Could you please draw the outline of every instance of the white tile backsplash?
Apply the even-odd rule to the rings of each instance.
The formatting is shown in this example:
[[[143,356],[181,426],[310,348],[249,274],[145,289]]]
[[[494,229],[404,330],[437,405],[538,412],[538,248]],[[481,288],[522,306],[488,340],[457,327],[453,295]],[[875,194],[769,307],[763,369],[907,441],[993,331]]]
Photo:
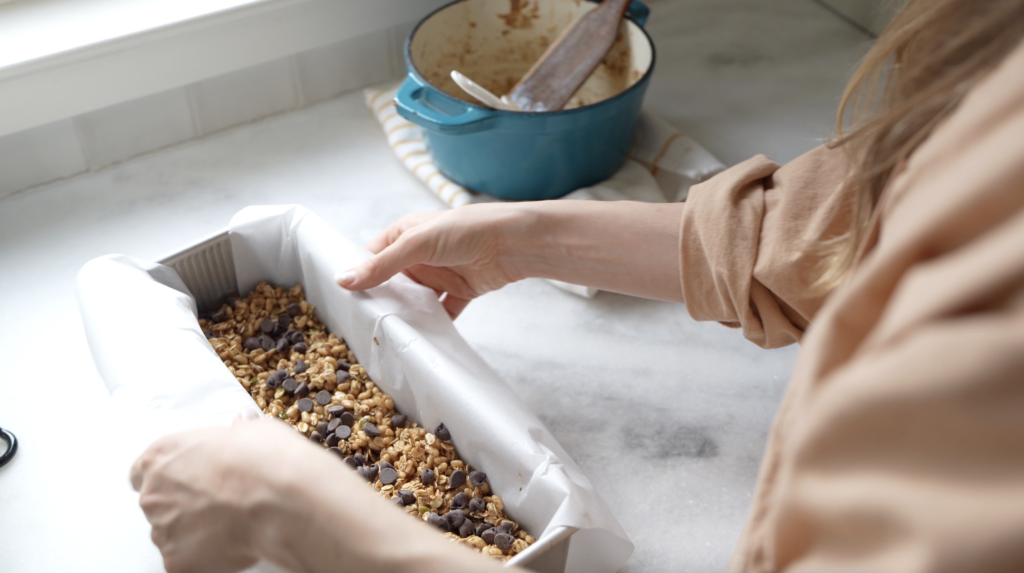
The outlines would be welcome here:
[[[404,56],[404,43],[409,34],[415,26],[417,22],[408,22],[389,29],[389,40],[391,44],[391,63],[393,73],[397,76],[404,76],[406,73],[406,66]]]
[[[141,98],[83,115],[75,119],[91,168],[101,167],[137,155],[193,138],[198,134],[194,126],[186,93],[182,87]]]
[[[114,163],[154,150],[334,97],[346,92],[404,76],[403,43],[415,22],[403,24],[209,79],[0,138],[0,198],[30,187]]]
[[[199,82],[188,87],[202,134],[206,134],[298,107],[300,103],[290,68],[289,58],[284,58]]]
[[[391,67],[390,35],[388,30],[382,30],[370,34],[329,45],[300,54],[295,57],[299,73],[299,80],[303,95],[307,104],[332,98],[342,93],[361,87],[382,82],[395,76]]]
[[[0,198],[32,186],[86,171],[88,166],[79,143],[72,120],[63,120],[22,132],[0,137]]]

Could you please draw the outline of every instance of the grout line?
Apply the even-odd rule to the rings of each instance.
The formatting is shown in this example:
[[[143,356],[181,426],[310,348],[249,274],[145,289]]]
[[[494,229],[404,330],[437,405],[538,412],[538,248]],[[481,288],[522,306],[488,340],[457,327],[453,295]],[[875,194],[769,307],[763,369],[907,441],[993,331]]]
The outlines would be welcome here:
[[[79,149],[86,164],[86,172],[92,172],[96,168],[88,146],[86,142],[79,123],[79,118],[85,114],[81,114],[72,118],[71,119],[72,126]]]
[[[204,134],[203,128],[198,109],[198,96],[196,92],[198,82],[183,86],[187,101],[193,128],[194,138],[201,138]]]
[[[298,60],[298,54],[294,54],[288,57],[288,61],[289,71],[293,88],[293,92],[295,96],[295,103],[291,109],[302,109],[308,105],[307,99],[303,89]]]
[[[866,35],[872,39],[876,39],[878,35],[832,6],[827,4],[821,0],[809,0],[813,3],[823,8]]]

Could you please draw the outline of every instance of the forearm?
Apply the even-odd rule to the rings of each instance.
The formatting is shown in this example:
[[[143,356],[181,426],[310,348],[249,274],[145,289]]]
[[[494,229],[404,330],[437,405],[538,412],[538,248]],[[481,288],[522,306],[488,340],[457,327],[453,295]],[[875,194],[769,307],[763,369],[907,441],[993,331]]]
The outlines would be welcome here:
[[[256,521],[269,524],[259,535],[264,557],[298,573],[326,573],[340,570],[427,573],[504,571],[500,564],[449,541],[437,532],[387,503],[362,480],[330,456],[316,452],[290,466],[297,469],[282,483],[274,484],[273,499],[261,504]]]
[[[651,204],[627,201],[617,202],[577,201],[549,201],[540,203],[526,203],[518,205],[519,219],[506,234],[507,239],[502,247],[514,272],[522,277],[540,277],[589,286],[609,291],[681,303],[679,242],[680,224],[684,204]]]

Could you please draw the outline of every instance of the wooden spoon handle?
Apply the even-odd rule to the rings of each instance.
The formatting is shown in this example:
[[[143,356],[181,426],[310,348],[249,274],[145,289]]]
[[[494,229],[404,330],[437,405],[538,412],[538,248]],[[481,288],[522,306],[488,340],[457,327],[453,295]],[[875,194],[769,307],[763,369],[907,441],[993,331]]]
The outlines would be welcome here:
[[[540,112],[560,110],[599,65],[613,45],[617,36],[620,21],[632,0],[604,0],[600,5],[568,26],[515,86],[508,97],[524,111]]]

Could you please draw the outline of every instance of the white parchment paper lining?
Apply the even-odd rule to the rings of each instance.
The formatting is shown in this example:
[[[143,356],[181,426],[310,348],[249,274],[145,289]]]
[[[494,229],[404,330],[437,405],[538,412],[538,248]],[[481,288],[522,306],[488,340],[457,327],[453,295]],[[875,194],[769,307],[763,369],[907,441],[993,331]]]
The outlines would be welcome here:
[[[286,288],[302,282],[307,298],[330,331],[344,338],[372,379],[394,399],[398,409],[428,429],[442,422],[450,429],[461,458],[486,472],[493,490],[503,498],[508,514],[538,537],[562,525],[581,529],[572,538],[566,571],[577,572],[618,571],[634,550],[631,542],[581,470],[536,417],[457,332],[432,291],[400,275],[377,288],[355,294],[338,287],[332,279],[337,271],[350,268],[368,256],[366,250],[350,241],[310,211],[300,206],[263,206],[245,208],[232,219],[229,229],[239,293],[248,293],[261,279]],[[136,448],[168,432],[187,428],[230,424],[239,412],[257,407],[210,347],[196,321],[196,302],[173,268],[112,254],[86,263],[78,275],[77,284],[84,326],[96,365],[114,399],[131,405]]]

